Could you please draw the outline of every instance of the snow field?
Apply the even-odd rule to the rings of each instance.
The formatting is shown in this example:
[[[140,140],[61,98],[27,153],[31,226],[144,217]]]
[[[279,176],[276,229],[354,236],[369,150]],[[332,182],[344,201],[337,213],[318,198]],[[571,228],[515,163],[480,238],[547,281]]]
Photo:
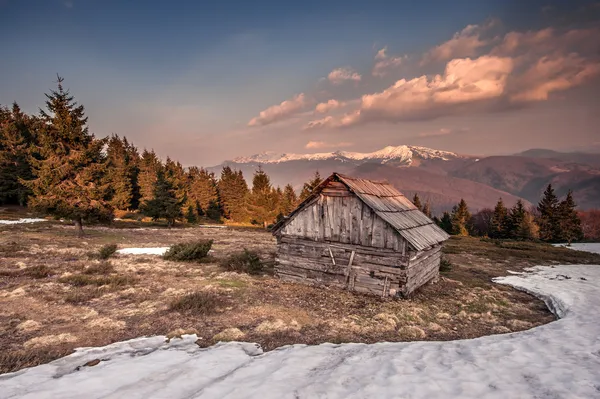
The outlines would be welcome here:
[[[600,267],[591,264],[532,268],[525,272],[495,279],[497,283],[510,285],[542,298],[560,319],[527,331],[448,342],[408,342],[404,343],[295,345],[265,353],[253,343],[222,343],[203,350],[195,344],[196,336],[187,336],[167,342],[164,336],[136,339],[99,348],[83,348],[71,355],[47,364],[0,376],[0,398],[103,398],[295,398],[375,398],[390,397],[415,398],[600,398]],[[103,361],[92,367],[79,367],[95,358]]]

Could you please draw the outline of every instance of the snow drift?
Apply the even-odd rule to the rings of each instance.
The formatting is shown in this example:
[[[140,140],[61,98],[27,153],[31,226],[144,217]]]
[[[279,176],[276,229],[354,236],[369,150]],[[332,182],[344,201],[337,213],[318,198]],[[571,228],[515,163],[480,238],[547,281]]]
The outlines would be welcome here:
[[[496,279],[498,283],[511,285],[542,298],[560,319],[554,322],[527,331],[460,341],[363,344],[324,344],[316,346],[293,345],[265,353],[254,343],[223,343],[203,350],[195,344],[196,336],[186,336],[166,342],[163,336],[136,339],[99,348],[81,348],[71,355],[48,364],[0,376],[0,398],[7,398],[156,398],[380,398],[384,397],[429,398],[600,398],[600,266],[571,266],[535,267],[526,272]],[[100,363],[92,367],[83,365],[98,358]]]
[[[47,221],[46,219],[36,218],[20,218],[22,219],[14,220],[0,220],[0,225],[5,224],[3,225],[22,224],[27,224],[32,223],[43,222]]]

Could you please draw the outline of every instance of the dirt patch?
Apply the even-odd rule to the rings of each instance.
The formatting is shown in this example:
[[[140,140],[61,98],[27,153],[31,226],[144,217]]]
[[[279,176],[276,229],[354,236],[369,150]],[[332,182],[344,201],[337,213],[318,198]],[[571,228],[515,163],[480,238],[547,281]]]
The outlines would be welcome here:
[[[407,300],[394,300],[355,294],[346,291],[285,283],[268,274],[252,275],[225,270],[222,262],[246,248],[267,264],[272,264],[276,247],[274,238],[267,232],[255,229],[166,228],[146,227],[142,224],[129,224],[130,228],[87,227],[84,240],[76,238],[72,226],[50,222],[37,225],[0,227],[0,251],[0,373],[51,361],[81,346],[98,346],[146,335],[169,335],[170,339],[189,333],[197,333],[199,346],[209,346],[219,341],[241,340],[259,343],[266,351],[288,344],[302,344],[428,340],[448,340],[525,330],[552,321],[553,317],[542,302],[524,293],[491,282],[491,278],[507,274],[507,270],[520,270],[532,264],[572,261],[584,264],[584,255],[572,255],[563,251],[547,253],[539,247],[509,247],[474,239],[450,240],[445,257],[449,263],[438,282],[425,286]],[[158,256],[117,255],[102,261],[88,257],[108,244],[117,244],[119,249],[129,247],[160,247],[212,238],[214,254],[201,263],[167,261]]]

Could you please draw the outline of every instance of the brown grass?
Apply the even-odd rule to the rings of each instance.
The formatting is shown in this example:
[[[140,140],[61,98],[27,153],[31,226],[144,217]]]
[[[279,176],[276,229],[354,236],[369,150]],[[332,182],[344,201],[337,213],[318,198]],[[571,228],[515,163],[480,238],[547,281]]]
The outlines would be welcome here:
[[[550,321],[554,318],[542,302],[522,292],[491,282],[491,278],[535,264],[574,263],[599,263],[598,258],[585,253],[538,244],[502,242],[498,244],[471,238],[453,239],[447,243],[444,256],[446,262],[440,280],[421,289],[409,300],[389,300],[332,289],[284,283],[269,274],[251,275],[224,270],[221,264],[245,247],[259,258],[262,265],[273,265],[275,239],[262,229],[229,227],[225,229],[194,228],[174,229],[158,228],[153,223],[125,222],[116,227],[86,226],[86,238],[78,239],[72,226],[49,222],[41,225],[0,227],[11,232],[0,236],[0,251],[5,248],[11,255],[0,252],[0,294],[2,301],[0,312],[0,371],[11,371],[49,361],[81,346],[98,346],[146,335],[167,334],[175,330],[198,331],[201,346],[213,345],[223,331],[235,329],[244,341],[257,342],[268,350],[287,344],[304,344],[417,340],[445,340],[471,338],[494,333],[524,330]],[[106,262],[88,259],[86,255],[91,249],[118,242],[120,247],[167,246],[178,243],[212,239],[214,254],[197,263],[164,260],[157,256],[117,256]],[[78,340],[48,346],[24,347],[24,343],[38,337],[72,335]],[[21,327],[25,321],[37,327],[28,329]]]

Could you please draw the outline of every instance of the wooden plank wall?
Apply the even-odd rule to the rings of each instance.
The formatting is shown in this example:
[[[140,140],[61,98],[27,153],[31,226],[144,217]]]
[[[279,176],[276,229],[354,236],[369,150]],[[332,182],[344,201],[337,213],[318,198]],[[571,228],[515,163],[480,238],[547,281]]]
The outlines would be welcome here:
[[[281,231],[281,236],[289,236],[319,241],[337,242],[347,244],[352,244],[370,247],[390,249],[404,254],[407,249],[405,240],[389,225],[352,193],[339,191],[328,191],[328,186],[314,202],[295,215]]]
[[[410,254],[412,255],[407,268],[407,281],[406,285],[402,287],[402,295],[407,296],[426,283],[439,277],[439,269],[442,252],[441,251],[442,245],[438,245],[428,250]]]
[[[344,245],[333,243],[320,242],[290,237],[281,237],[276,257],[276,273],[282,280],[319,285],[333,286],[383,296],[396,295],[407,282],[407,269],[408,257],[391,250],[377,249],[355,245]]]

